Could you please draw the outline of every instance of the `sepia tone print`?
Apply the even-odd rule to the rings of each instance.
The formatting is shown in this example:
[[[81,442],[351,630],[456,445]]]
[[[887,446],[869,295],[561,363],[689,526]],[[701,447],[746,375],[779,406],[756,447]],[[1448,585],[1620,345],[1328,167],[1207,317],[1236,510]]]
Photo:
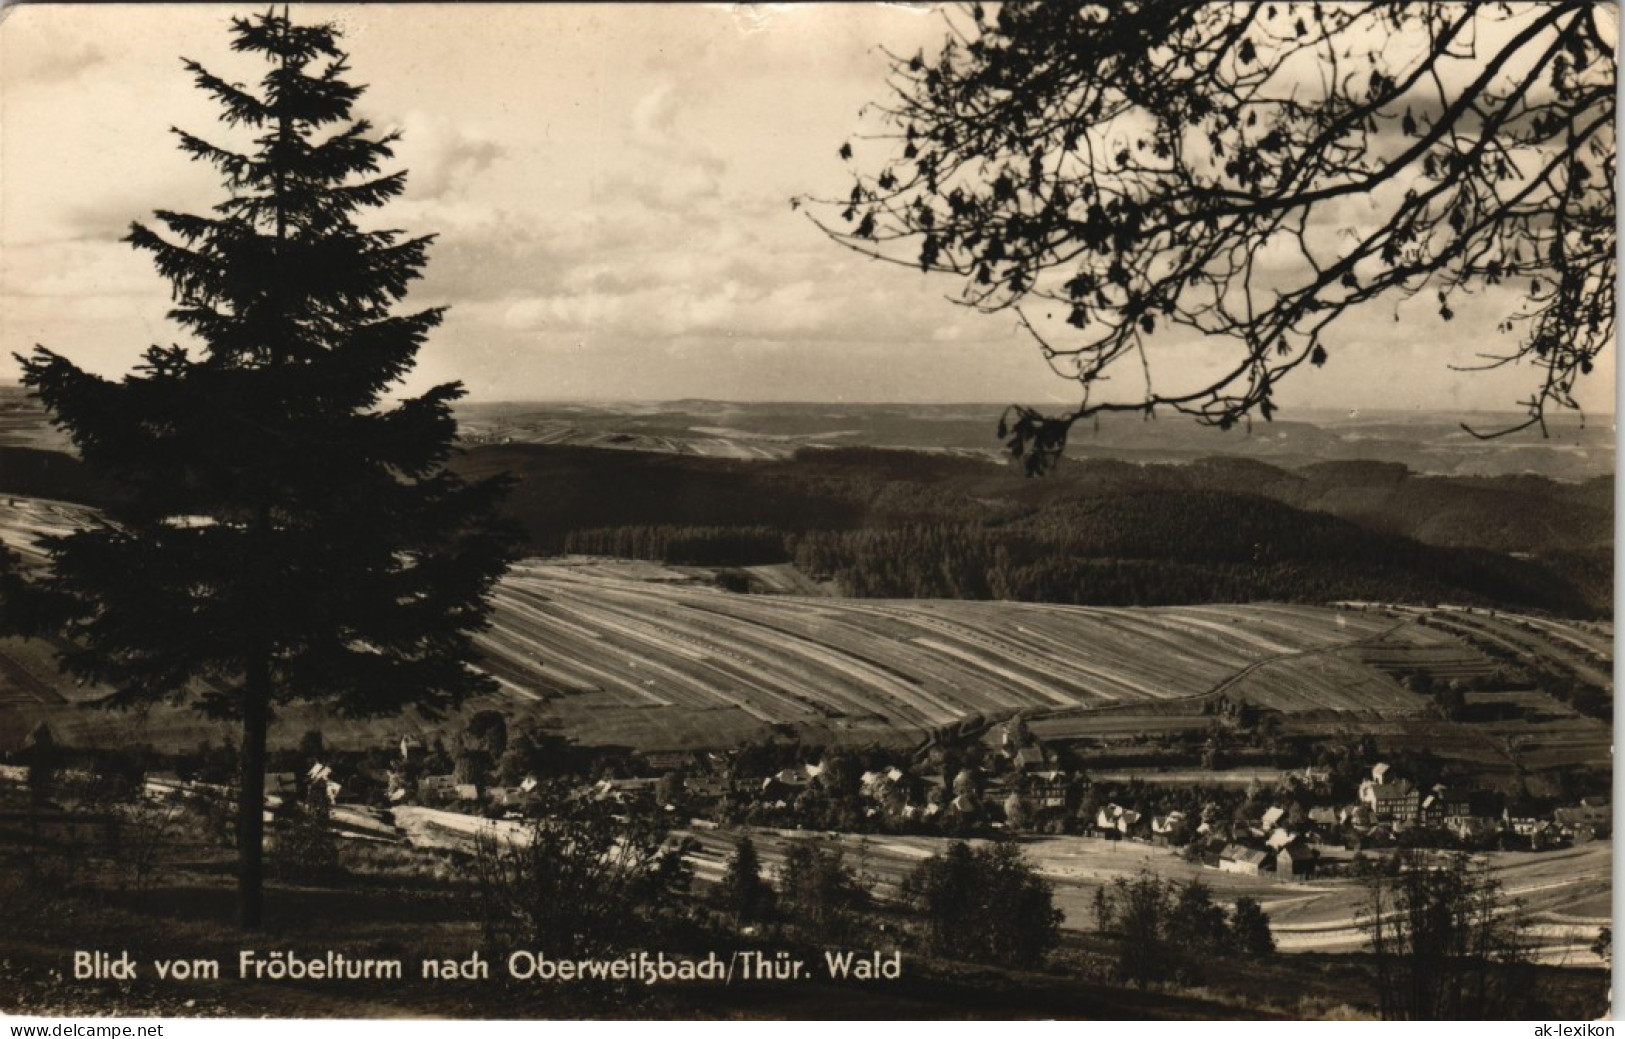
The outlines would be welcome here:
[[[600,1018],[1547,1019],[1605,1015],[1611,974],[1616,9],[1596,3],[1151,3],[1119,5],[600,5],[10,6],[0,24],[0,495],[0,1011],[19,1016]]]

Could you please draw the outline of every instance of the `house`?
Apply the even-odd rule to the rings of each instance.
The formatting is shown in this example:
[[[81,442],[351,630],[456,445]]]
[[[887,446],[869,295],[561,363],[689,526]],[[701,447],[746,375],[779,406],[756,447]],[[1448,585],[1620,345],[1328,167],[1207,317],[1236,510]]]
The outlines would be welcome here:
[[[766,777],[761,782],[761,794],[764,799],[780,799],[793,797],[808,786],[809,779],[805,770],[801,768],[787,768]]]
[[[1414,826],[1420,818],[1422,797],[1419,792],[1411,788],[1407,782],[1399,781],[1371,787],[1372,796],[1369,804],[1378,823],[1398,827]]]
[[[720,800],[733,792],[733,782],[725,777],[714,775],[705,775],[686,779],[684,786],[685,792],[694,798],[714,801]]]
[[[607,801],[622,804],[632,801],[644,796],[652,796],[654,791],[660,780],[656,778],[613,778],[601,780],[579,792],[581,796],[600,802]]]
[[[1179,842],[1180,838],[1189,832],[1188,818],[1184,812],[1176,810],[1164,815],[1154,816],[1151,823],[1152,842],[1159,846],[1166,846]]]
[[[1034,743],[1018,749],[1010,756],[1012,767],[1016,772],[1048,771],[1054,769],[1057,763],[1054,752],[1041,743]]]
[[[264,773],[264,797],[269,807],[275,808],[285,803],[298,801],[299,797],[298,775],[293,772]]]
[[[696,766],[696,757],[691,751],[650,751],[643,754],[644,760],[649,769],[661,773],[691,769]]]
[[[418,796],[421,801],[438,801],[449,800],[455,797],[458,784],[453,774],[436,774],[421,777],[418,781]]]
[[[1428,827],[1436,827],[1442,825],[1446,812],[1446,796],[1442,788],[1436,787],[1434,791],[1423,797],[1420,803],[1417,822],[1421,825]]]
[[[1263,850],[1249,848],[1234,844],[1228,844],[1219,855],[1219,871],[1256,876],[1274,865],[1274,858]]]
[[[901,790],[909,780],[908,774],[898,767],[890,767],[866,772],[860,776],[859,791],[861,795],[878,801],[886,799]]]
[[[516,787],[497,791],[492,797],[498,805],[504,809],[504,818],[523,818],[542,806],[542,799],[532,791]]]
[[[1145,828],[1140,812],[1113,804],[1108,804],[1097,811],[1095,822],[1096,829],[1122,836],[1136,836]]]
[[[1334,808],[1325,806],[1310,808],[1307,814],[1308,821],[1318,827],[1324,829],[1335,829],[1339,824],[1338,813]]]
[[[1576,843],[1586,843],[1593,840],[1606,839],[1611,835],[1612,811],[1606,801],[1588,804],[1586,799],[1576,806],[1559,808],[1554,811],[1554,822],[1563,836]]]
[[[1312,875],[1315,869],[1316,857],[1313,851],[1301,842],[1292,842],[1278,849],[1275,856],[1275,867],[1279,878],[1298,877]]]
[[[1488,792],[1447,790],[1444,795],[1442,826],[1463,839],[1468,839],[1499,830],[1503,811],[1497,795]]]
[[[1266,833],[1276,829],[1286,814],[1286,809],[1276,806],[1268,809],[1264,812],[1260,822],[1260,829]]]
[[[1503,821],[1505,828],[1520,836],[1532,836],[1550,824],[1542,817],[1539,811],[1533,803],[1525,801],[1515,801],[1507,805],[1503,810]]]
[[[478,801],[482,799],[479,785],[471,783],[456,783],[453,788],[453,799],[463,801]]]
[[[1204,867],[1216,870],[1220,868],[1222,854],[1231,842],[1224,839],[1199,835],[1192,840],[1187,850],[1187,854],[1198,860]]]
[[[1071,778],[1068,773],[1058,770],[1028,772],[1024,778],[1025,793],[1037,811],[1056,810],[1063,810],[1067,808],[1072,787]]]
[[[1298,841],[1298,835],[1281,827],[1275,827],[1266,839],[1266,847],[1273,851],[1278,851]]]

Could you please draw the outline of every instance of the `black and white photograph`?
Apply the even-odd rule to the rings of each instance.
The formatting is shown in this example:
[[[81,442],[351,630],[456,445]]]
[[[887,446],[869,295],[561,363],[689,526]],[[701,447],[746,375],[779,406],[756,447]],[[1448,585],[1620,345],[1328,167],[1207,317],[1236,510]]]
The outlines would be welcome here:
[[[1026,0],[1007,3],[0,4],[0,1014],[14,1023],[266,1018],[334,1021],[1521,1021],[1590,1029],[1612,1014],[1617,4],[1591,1]]]

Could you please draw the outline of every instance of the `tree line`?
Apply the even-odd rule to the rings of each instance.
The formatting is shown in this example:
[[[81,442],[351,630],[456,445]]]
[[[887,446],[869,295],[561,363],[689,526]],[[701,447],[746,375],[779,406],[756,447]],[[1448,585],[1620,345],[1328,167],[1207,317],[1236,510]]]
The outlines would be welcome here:
[[[814,579],[834,581],[845,595],[857,597],[1004,600],[1085,605],[1171,605],[1198,602],[1260,600],[1318,602],[1340,599],[1423,602],[1516,603],[1567,613],[1585,612],[1581,595],[1539,564],[1478,550],[1441,548],[1370,530],[1324,514],[1303,512],[1265,499],[1224,491],[1146,491],[1101,497],[1071,497],[1041,505],[1006,504],[990,509],[967,506],[950,486],[924,485],[889,492],[911,499],[910,519],[897,518],[877,500],[877,514],[856,527],[788,530],[762,525],[630,524],[562,531],[550,540],[552,550],[693,565],[736,566],[789,562]]]

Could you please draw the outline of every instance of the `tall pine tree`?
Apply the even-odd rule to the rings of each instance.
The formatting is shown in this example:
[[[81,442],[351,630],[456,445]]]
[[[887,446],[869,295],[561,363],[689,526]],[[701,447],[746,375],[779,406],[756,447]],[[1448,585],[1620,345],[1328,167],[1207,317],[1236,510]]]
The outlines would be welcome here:
[[[34,583],[28,627],[66,633],[77,647],[62,662],[74,676],[112,686],[112,707],[179,700],[242,723],[242,764],[238,826],[241,923],[256,928],[262,919],[262,804],[267,735],[277,704],[318,700],[342,716],[381,715],[415,706],[431,716],[492,685],[476,668],[471,635],[485,624],[490,589],[505,567],[513,539],[496,513],[507,482],[466,483],[444,469],[457,430],[451,407],[463,390],[453,383],[392,404],[385,395],[408,371],[443,309],[391,313],[423,266],[431,239],[359,226],[356,219],[402,193],[405,172],[381,173],[397,135],[379,135],[350,111],[365,87],[350,84],[334,26],[295,24],[274,10],[231,23],[232,48],[269,63],[257,90],[221,79],[191,60],[184,66],[223,109],[222,121],[245,138],[241,152],[176,130],[183,151],[218,168],[230,195],[205,216],[158,211],[155,227],[134,223],[125,241],[150,254],[173,290],[171,317],[192,335],[189,346],[151,347],[131,374],[116,382],[92,375],[41,346],[24,363],[24,379],[90,466],[115,480],[119,497],[97,527],[45,540],[52,568]]]

